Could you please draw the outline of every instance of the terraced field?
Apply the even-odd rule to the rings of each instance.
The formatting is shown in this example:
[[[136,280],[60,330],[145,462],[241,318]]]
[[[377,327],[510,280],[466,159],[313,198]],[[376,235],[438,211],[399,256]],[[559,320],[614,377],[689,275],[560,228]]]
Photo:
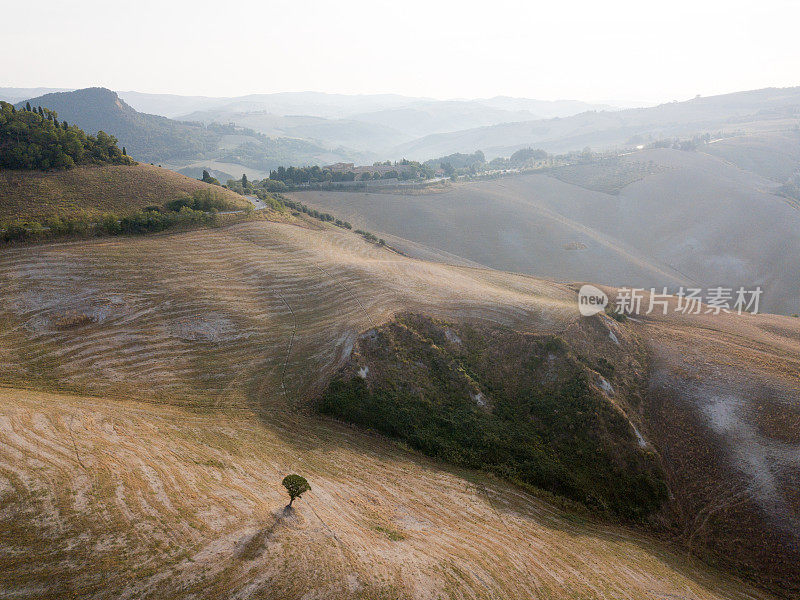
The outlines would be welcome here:
[[[545,496],[534,497],[486,475],[446,467],[381,438],[308,413],[307,403],[348,355],[357,335],[404,309],[454,319],[494,321],[523,331],[564,333],[578,318],[571,286],[489,270],[408,259],[337,228],[312,229],[284,223],[252,222],[207,231],[7,249],[0,256],[0,450],[0,597],[57,598],[611,598],[768,599],[771,594],[687,557],[685,543],[672,545],[640,531],[596,521]],[[800,329],[791,318],[753,317],[754,321],[694,322],[687,329],[679,319],[628,323],[656,347],[667,333],[724,339],[740,360],[725,368],[746,369],[788,390],[796,383]],[[678,501],[664,517],[666,532],[687,531],[679,509],[689,507],[680,488],[680,462],[666,451]],[[290,471],[307,476],[313,488],[288,513],[280,479]],[[681,349],[677,342],[663,351],[659,384],[665,389],[679,380]],[[686,376],[686,381],[724,381],[726,354],[717,353],[719,364]],[[766,453],[767,466],[781,466],[778,486],[789,486],[798,462]],[[669,431],[656,421],[642,424],[642,434],[654,443],[670,443]],[[764,414],[759,422],[764,440],[785,433]],[[701,507],[708,505],[708,488],[687,497]],[[701,531],[690,541],[698,547],[717,539]],[[688,438],[706,439],[708,428],[698,422]],[[742,465],[721,452],[719,463],[732,471]],[[683,408],[690,415],[703,414],[700,401]],[[732,445],[737,435],[722,427],[718,434]],[[760,523],[749,533],[760,536],[768,525]],[[622,336],[623,326],[604,318]],[[752,400],[742,392],[742,407]]]
[[[413,261],[364,242],[354,234],[330,230],[316,231],[287,224],[261,223],[179,235],[55,245],[4,251],[0,280],[4,291],[0,358],[6,382],[21,383],[33,381],[71,391],[97,393],[110,392],[218,404],[240,403],[242,397],[260,398],[269,379],[276,385],[288,352],[285,381],[291,397],[304,396],[337,363],[352,337],[402,307],[424,307],[452,315],[478,314],[509,322],[523,322],[555,328],[571,320],[571,294],[565,288],[519,276]]]

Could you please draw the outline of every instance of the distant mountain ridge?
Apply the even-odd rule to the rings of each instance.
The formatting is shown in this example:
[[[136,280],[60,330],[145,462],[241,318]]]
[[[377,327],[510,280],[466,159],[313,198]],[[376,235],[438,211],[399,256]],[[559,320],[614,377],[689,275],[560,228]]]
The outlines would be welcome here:
[[[167,164],[175,170],[208,166],[226,172],[248,172],[248,176],[262,177],[276,166],[326,164],[340,161],[367,164],[379,160],[407,158],[417,160],[482,150],[488,159],[510,155],[521,148],[540,148],[555,154],[591,148],[595,150],[630,147],[664,138],[690,137],[699,133],[749,134],[789,129],[800,124],[800,87],[753,90],[634,109],[622,109],[570,100],[546,101],[499,96],[485,99],[444,101],[395,95],[350,95],[301,92],[250,95],[231,98],[144,94],[136,92],[117,93],[101,88],[51,93],[33,98],[31,102],[57,111],[61,117],[93,133],[101,129],[117,137],[137,160]],[[160,114],[182,115],[186,121],[173,120]],[[145,107],[156,115],[136,110]]]
[[[127,104],[113,91],[99,87],[66,92],[51,93],[28,100],[33,105],[40,105],[57,112],[60,119],[76,124],[88,132],[93,134],[101,130],[118,138],[135,158],[147,162],[165,161],[173,158],[199,155],[216,148],[216,136],[201,126],[174,121],[165,117],[138,112]],[[19,102],[18,107],[23,106],[26,102]]]
[[[749,118],[758,121],[800,117],[800,87],[786,88],[768,88],[707,97],[699,97],[683,102],[672,102],[652,107],[609,111],[588,111],[568,117],[506,123],[449,133],[434,134],[396,147],[392,154],[397,156],[408,155],[420,160],[457,152],[471,152],[480,148],[490,158],[509,155],[518,149],[530,146],[541,148],[551,152],[566,152],[590,146],[595,149],[623,145],[640,135],[643,139],[692,135],[701,131],[732,129]]]
[[[0,100],[1,100],[14,104],[26,99],[56,92],[72,91],[70,88],[50,88],[46,87],[24,88],[0,87]]]
[[[60,119],[76,124],[91,134],[101,130],[117,138],[120,144],[125,146],[132,157],[143,162],[164,163],[180,168],[201,160],[221,161],[265,171],[283,164],[318,162],[322,160],[335,160],[353,159],[353,154],[346,151],[332,151],[305,140],[257,138],[255,134],[241,131],[231,126],[209,128],[200,123],[173,120],[162,116],[139,112],[125,102],[117,93],[105,88],[95,88],[47,94],[26,100],[35,106],[41,106],[57,112]],[[17,107],[25,106],[25,101],[17,103]]]

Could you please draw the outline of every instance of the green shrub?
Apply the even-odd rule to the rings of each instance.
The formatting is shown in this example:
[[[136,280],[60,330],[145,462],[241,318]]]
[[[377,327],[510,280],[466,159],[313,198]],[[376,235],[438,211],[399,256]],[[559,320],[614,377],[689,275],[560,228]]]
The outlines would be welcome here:
[[[16,241],[24,241],[41,236],[44,231],[42,224],[36,221],[28,221],[18,220],[7,224],[2,229],[2,240],[7,242]]]
[[[227,200],[222,191],[210,188],[193,191],[192,195],[184,194],[174,200],[168,201],[165,205],[166,210],[174,212],[179,212],[184,208],[188,208],[195,211],[212,212],[239,209],[237,205]]]

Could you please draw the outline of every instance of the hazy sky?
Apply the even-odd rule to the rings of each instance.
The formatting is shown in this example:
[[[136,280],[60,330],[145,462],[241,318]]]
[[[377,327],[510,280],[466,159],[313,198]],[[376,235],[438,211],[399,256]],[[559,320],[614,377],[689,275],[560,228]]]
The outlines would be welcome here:
[[[268,1],[142,0],[118,2],[107,0],[38,0],[34,2],[4,2],[0,60],[0,87],[85,87],[99,84],[113,89],[218,96],[309,90],[344,93],[395,93],[443,98],[504,95],[557,99],[665,101],[760,87],[800,85],[800,0],[551,1],[546,3],[497,0],[482,3],[403,0]]]

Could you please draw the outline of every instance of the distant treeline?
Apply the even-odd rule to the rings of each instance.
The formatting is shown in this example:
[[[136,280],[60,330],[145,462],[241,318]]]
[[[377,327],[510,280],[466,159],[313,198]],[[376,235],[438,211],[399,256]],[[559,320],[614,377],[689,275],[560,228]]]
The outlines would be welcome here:
[[[441,169],[444,175],[450,177],[457,175],[474,175],[483,171],[496,169],[520,168],[531,165],[534,161],[546,161],[550,156],[543,149],[524,148],[516,151],[508,158],[498,157],[488,162],[483,152],[479,150],[471,154],[457,153],[428,160],[423,164],[435,170]]]
[[[298,185],[306,183],[313,183],[329,181],[334,182],[351,181],[355,180],[355,172],[343,172],[324,169],[316,165],[307,167],[295,167],[291,166],[287,168],[281,166],[276,170],[270,172],[269,179],[275,181],[280,181],[287,185]]]
[[[41,107],[32,108],[28,103],[25,108],[18,110],[11,104],[0,101],[0,168],[32,170],[68,169],[76,165],[85,164],[133,164],[132,160],[126,153],[125,148],[120,149],[117,145],[117,139],[101,131],[95,136],[86,135],[82,129],[65,121],[59,122],[57,113]]]
[[[304,167],[280,167],[270,171],[269,180],[273,182],[279,182],[290,187],[306,185],[360,181],[389,180],[398,179],[402,180],[429,179],[434,176],[434,171],[428,166],[418,162],[403,159],[394,163],[388,161],[381,163],[374,163],[374,171],[367,167],[359,167],[359,172],[328,169],[316,165]],[[397,167],[388,170],[387,167]]]

